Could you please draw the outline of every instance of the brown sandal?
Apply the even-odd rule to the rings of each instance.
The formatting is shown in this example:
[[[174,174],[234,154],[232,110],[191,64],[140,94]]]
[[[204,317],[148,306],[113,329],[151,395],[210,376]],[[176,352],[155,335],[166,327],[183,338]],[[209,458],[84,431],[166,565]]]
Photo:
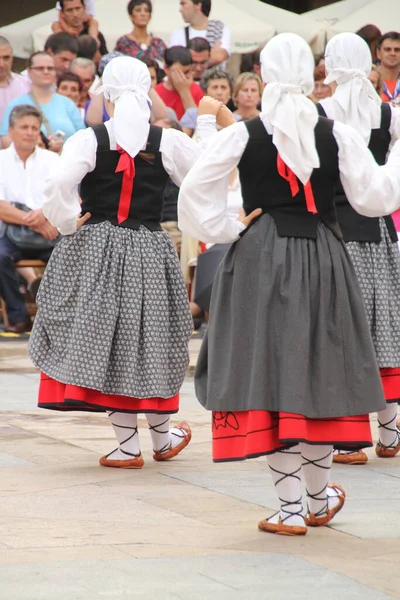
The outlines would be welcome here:
[[[391,458],[396,456],[400,451],[400,437],[399,435],[398,442],[395,446],[384,446],[379,440],[375,448],[376,455],[381,458]],[[400,428],[400,418],[396,422],[396,429],[399,430]],[[390,424],[388,423],[385,425],[383,425],[383,428],[388,429],[394,432],[394,430],[386,426]]]
[[[168,451],[154,451],[153,459],[156,461],[163,461],[170,460],[178,454],[188,445],[191,440],[192,435],[190,427],[187,422],[182,422],[175,426],[177,427],[175,428],[183,430],[186,434],[180,443],[173,448],[170,444]]]
[[[305,522],[307,526],[312,527],[318,527],[327,525],[342,508],[345,502],[346,495],[344,490],[339,484],[333,483],[326,487],[333,489],[338,492],[340,492],[337,497],[339,499],[339,503],[332,509],[327,508],[319,513],[311,513],[305,517]]]
[[[141,454],[138,455],[134,455],[133,454],[134,458],[125,460],[119,460],[107,459],[111,455],[104,456],[100,458],[99,462],[101,466],[118,468],[131,469],[141,469],[144,465],[144,461]]]
[[[368,457],[364,451],[361,450],[357,451],[333,454],[333,458],[332,460],[334,463],[350,465],[362,465],[368,463]]]
[[[259,530],[279,535],[294,536],[306,535],[307,531],[307,527],[297,526],[291,526],[284,523],[285,519],[279,518],[278,523],[272,523],[267,519],[262,520],[258,524],[258,528]],[[285,518],[288,518],[292,515],[290,515]]]

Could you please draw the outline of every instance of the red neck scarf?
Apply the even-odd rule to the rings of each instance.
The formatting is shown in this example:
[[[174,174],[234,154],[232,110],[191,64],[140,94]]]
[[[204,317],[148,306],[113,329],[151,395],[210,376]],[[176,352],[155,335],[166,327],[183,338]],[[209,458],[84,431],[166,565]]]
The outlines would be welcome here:
[[[279,175],[289,182],[292,197],[296,196],[299,191],[299,186],[297,178],[293,171],[286,165],[281,157],[278,152],[277,159],[277,166]],[[304,190],[306,202],[307,210],[313,214],[317,214],[317,210],[310,181],[309,181],[303,186]]]
[[[116,169],[114,173],[123,172],[123,178],[118,208],[117,219],[118,224],[120,224],[128,218],[130,209],[133,186],[135,175],[135,166],[134,159],[124,150],[117,145],[117,149],[120,154],[120,157]]]

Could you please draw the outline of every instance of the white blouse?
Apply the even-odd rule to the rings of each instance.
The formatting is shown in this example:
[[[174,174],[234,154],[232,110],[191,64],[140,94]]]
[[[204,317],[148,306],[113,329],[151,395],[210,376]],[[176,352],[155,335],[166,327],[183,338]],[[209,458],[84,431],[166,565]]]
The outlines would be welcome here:
[[[246,147],[249,137],[248,131],[244,123],[236,123],[217,134],[205,153],[201,156],[185,179],[181,187],[178,202],[178,214],[179,228],[193,237],[204,242],[230,243],[238,239],[239,235],[245,228],[243,224],[231,217],[227,211],[227,201],[229,178],[232,171],[238,164]],[[352,128],[335,120],[333,133],[339,148],[339,163],[340,177],[346,195],[354,209],[365,216],[374,217],[389,214],[400,207],[400,143],[395,144],[386,165],[379,167],[359,134]]]
[[[64,235],[73,234],[76,230],[76,218],[82,212],[79,200],[78,186],[86,174],[94,170],[96,162],[97,141],[93,129],[88,128],[78,132],[66,141],[56,169],[52,173],[45,186],[45,200],[43,208],[43,212],[47,219]],[[161,155],[164,168],[177,186],[181,185],[183,179],[202,153],[207,143],[216,135],[216,120],[214,116],[204,115],[198,118],[202,141],[200,145],[196,143],[184,133],[173,129],[163,129],[160,146]],[[116,150],[116,144],[113,132],[113,118],[105,123],[110,139],[110,150]]]
[[[400,138],[400,107],[393,107],[389,105],[391,109],[391,118],[389,132],[392,140],[390,146],[390,150],[398,138]],[[328,97],[328,98],[321,100],[320,103],[329,119],[342,121],[339,116],[334,104],[332,102],[332,97]],[[371,116],[371,121],[373,129],[379,129],[381,122],[381,111],[379,105]]]

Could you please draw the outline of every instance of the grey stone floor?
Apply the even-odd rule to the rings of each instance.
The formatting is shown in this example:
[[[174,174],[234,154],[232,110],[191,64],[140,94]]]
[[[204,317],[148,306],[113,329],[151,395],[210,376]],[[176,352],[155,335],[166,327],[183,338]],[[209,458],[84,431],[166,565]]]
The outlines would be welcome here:
[[[164,464],[152,462],[150,441],[144,419],[139,419],[141,443],[146,465],[141,471],[123,471],[99,468],[98,457],[113,448],[112,433],[105,415],[61,414],[40,410],[35,407],[38,382],[37,373],[0,372],[0,600],[86,600],[108,598],[174,599],[315,600],[381,600],[400,597],[399,553],[400,523],[398,512],[400,497],[400,458],[382,462],[369,450],[370,462],[364,467],[334,467],[331,479],[344,485],[347,495],[346,505],[330,527],[312,530],[303,538],[276,537],[258,532],[257,521],[275,512],[277,503],[265,460],[261,458],[238,464],[212,464],[209,415],[195,401],[192,379],[186,381],[182,390],[181,415],[192,424],[193,440],[186,450],[173,461]]]

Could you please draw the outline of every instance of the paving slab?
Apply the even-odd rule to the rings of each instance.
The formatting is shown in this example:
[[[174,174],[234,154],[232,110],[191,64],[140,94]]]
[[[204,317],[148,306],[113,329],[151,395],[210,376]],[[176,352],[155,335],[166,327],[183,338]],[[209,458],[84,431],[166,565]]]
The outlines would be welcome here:
[[[97,458],[115,446],[112,430],[105,414],[59,413],[37,409],[36,402],[39,378],[37,373],[0,371],[0,600],[86,600],[106,598],[177,599],[281,600],[348,599],[383,600],[400,597],[398,581],[398,551],[400,532],[397,507],[400,494],[400,458],[384,461],[376,457],[373,449],[367,449],[371,461],[364,467],[334,466],[332,477],[344,485],[348,496],[345,507],[329,527],[309,531],[307,536],[298,539],[267,535],[257,530],[257,521],[275,512],[277,503],[266,460],[261,458],[241,463],[213,464],[211,458],[211,436],[210,415],[201,408],[194,396],[193,379],[188,377],[182,389],[180,414],[172,420],[188,419],[192,426],[194,439],[185,451],[169,463],[157,463],[152,460],[151,442],[145,418],[139,417],[139,431],[145,466],[140,472],[100,468]],[[376,418],[372,427],[376,435]]]

